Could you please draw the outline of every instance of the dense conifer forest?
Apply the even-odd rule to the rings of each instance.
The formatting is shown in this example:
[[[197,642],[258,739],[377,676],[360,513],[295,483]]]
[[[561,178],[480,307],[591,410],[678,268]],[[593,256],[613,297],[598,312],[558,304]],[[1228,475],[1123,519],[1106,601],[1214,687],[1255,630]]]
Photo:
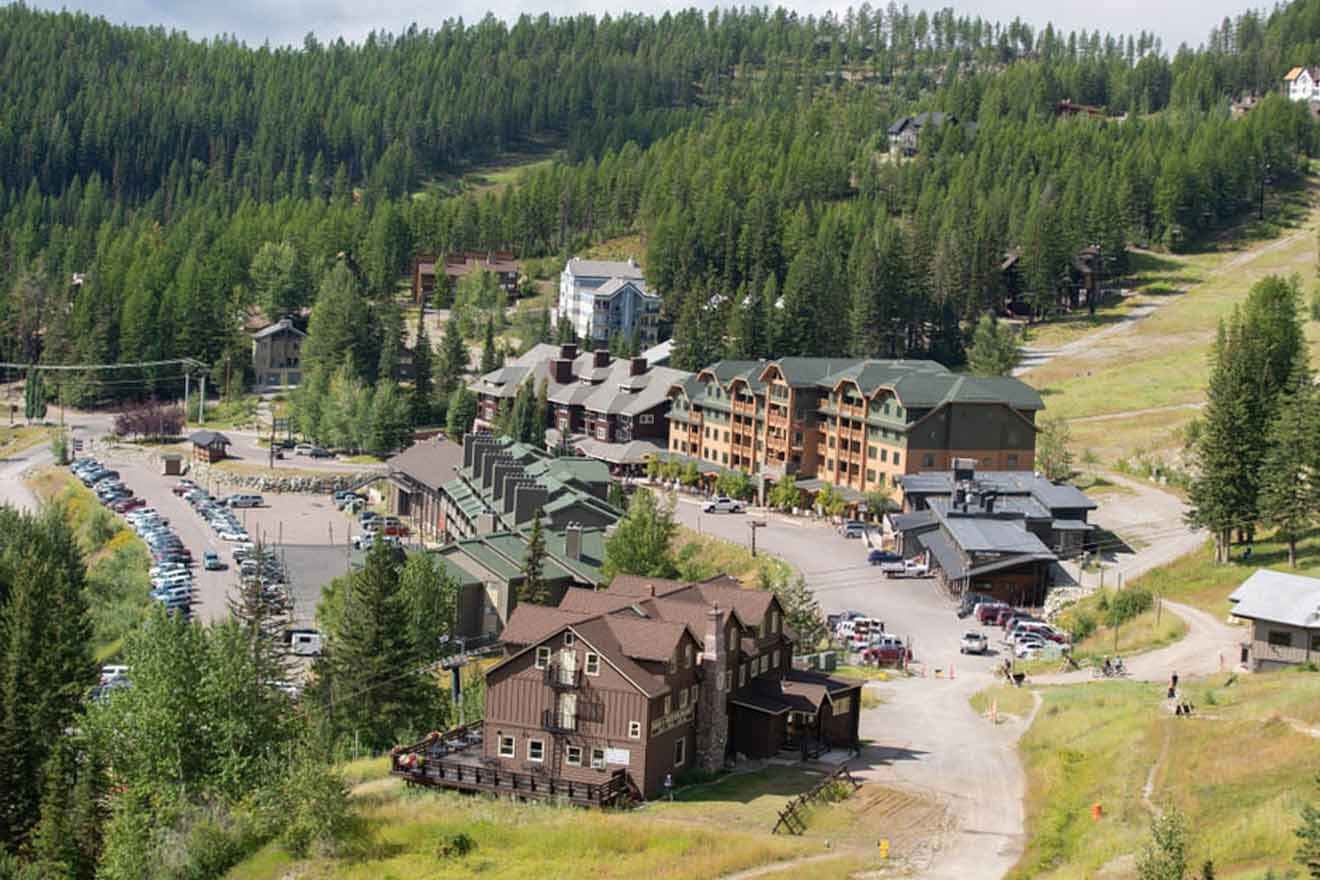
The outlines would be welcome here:
[[[840,17],[808,18],[781,10],[498,20],[373,35],[363,42],[258,48],[10,5],[0,15],[0,211],[0,316],[5,322],[2,359],[23,363],[148,361],[189,355],[216,366],[215,380],[237,387],[249,344],[241,322],[255,308],[274,316],[312,303],[334,265],[347,257],[368,308],[383,310],[415,253],[504,248],[521,257],[563,257],[604,238],[641,233],[648,279],[663,295],[683,366],[722,356],[813,354],[931,355],[956,363],[978,315],[1003,301],[1002,259],[1017,250],[1025,299],[1045,315],[1077,249],[1098,244],[1106,278],[1126,272],[1124,244],[1179,248],[1222,227],[1255,205],[1264,186],[1294,186],[1316,137],[1306,109],[1274,95],[1283,72],[1320,54],[1320,1],[1302,0],[1272,13],[1225,20],[1201,48],[1170,51],[1150,35],[1061,34],[1052,28],[863,6]],[[452,194],[429,183],[529,146],[558,150],[507,188]],[[946,111],[959,121],[923,133],[917,155],[897,161],[885,131],[896,119],[921,110]],[[167,377],[149,372],[135,382],[65,388],[71,402],[166,390]],[[1101,108],[1102,117],[1056,115],[1062,99]],[[1243,118],[1230,115],[1233,98],[1271,94]],[[360,323],[374,332],[397,333],[398,320],[385,313]],[[375,363],[357,365],[362,379],[376,379]]]

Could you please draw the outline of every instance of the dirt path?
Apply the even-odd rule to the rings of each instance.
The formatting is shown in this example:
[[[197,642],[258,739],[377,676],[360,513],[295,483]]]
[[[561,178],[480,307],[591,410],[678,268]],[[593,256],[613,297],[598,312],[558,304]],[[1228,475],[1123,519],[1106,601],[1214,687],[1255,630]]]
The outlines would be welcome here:
[[[1156,407],[1090,416],[1073,418],[1066,420],[1073,424],[1120,420],[1147,415],[1186,410],[1201,410],[1205,404],[1197,402]]]

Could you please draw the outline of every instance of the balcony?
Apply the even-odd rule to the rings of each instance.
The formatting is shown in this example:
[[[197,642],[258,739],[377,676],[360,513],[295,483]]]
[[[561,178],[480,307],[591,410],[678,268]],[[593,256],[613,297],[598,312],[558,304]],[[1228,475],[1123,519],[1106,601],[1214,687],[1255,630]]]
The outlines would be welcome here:
[[[577,714],[548,709],[542,712],[542,728],[555,733],[575,733],[578,729],[579,719]]]

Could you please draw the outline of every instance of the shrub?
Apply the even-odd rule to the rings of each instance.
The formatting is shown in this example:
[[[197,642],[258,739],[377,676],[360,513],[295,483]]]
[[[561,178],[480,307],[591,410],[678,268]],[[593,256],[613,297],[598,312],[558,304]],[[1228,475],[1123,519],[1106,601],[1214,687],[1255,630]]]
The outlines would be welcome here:
[[[465,832],[447,832],[440,835],[435,848],[435,857],[440,860],[464,857],[477,848],[477,842]]]
[[[1150,609],[1153,604],[1153,596],[1150,591],[1143,588],[1129,588],[1117,592],[1109,603],[1106,613],[1106,623],[1111,627],[1118,626]]]
[[[1065,619],[1065,625],[1074,643],[1082,641],[1092,635],[1097,630],[1097,621],[1094,615],[1084,610],[1078,610],[1068,615]]]

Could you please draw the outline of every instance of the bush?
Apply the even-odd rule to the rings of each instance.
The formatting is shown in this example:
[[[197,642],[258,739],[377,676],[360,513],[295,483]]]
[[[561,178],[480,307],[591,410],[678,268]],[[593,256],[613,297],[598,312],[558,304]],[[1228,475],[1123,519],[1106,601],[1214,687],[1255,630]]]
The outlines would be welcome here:
[[[1142,588],[1130,588],[1117,592],[1109,603],[1106,612],[1106,622],[1108,626],[1115,627],[1132,619],[1150,609],[1153,604],[1153,596],[1150,591]]]
[[[1097,621],[1094,615],[1084,610],[1079,610],[1065,617],[1065,625],[1074,643],[1080,642],[1092,635],[1097,630]]]
[[[435,848],[435,857],[440,860],[465,857],[478,847],[476,841],[465,832],[448,832],[441,834]]]

